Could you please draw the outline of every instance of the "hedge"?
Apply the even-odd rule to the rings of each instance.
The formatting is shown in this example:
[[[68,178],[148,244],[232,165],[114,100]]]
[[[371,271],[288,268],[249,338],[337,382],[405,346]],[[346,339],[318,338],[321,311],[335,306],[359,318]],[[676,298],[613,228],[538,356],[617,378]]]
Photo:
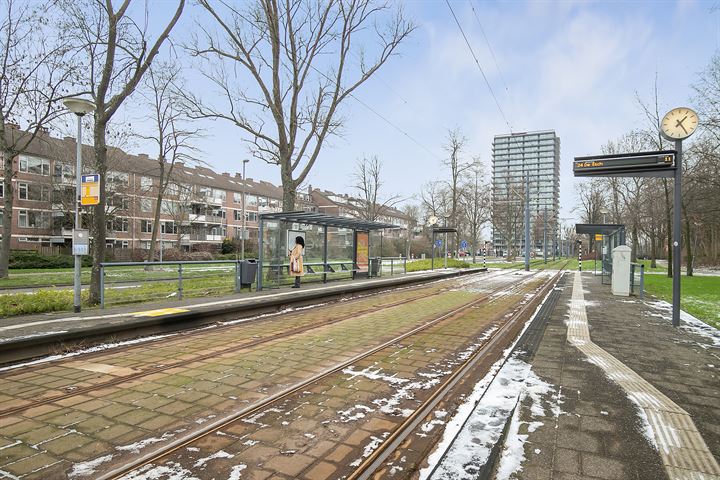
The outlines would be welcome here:
[[[74,257],[70,255],[43,255],[35,251],[30,251],[19,250],[15,251],[11,251],[9,263],[9,268],[14,269],[41,269],[64,268],[72,268],[74,265]],[[82,266],[87,267],[92,266],[92,256],[82,256]]]

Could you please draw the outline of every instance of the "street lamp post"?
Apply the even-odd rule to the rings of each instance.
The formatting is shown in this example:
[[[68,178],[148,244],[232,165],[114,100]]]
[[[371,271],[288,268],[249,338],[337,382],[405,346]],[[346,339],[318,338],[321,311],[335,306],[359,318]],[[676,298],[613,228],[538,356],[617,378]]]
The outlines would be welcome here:
[[[241,239],[241,260],[245,260],[245,243],[246,221],[246,164],[250,161],[247,159],[243,160],[242,173],[242,216]]]
[[[81,226],[80,213],[82,170],[82,117],[94,110],[95,106],[91,101],[80,98],[67,98],[63,103],[69,110],[77,116],[76,164],[75,176],[76,182],[75,215],[75,221],[74,226],[77,231]],[[81,310],[81,255],[75,250],[74,255],[74,312],[78,314]]]

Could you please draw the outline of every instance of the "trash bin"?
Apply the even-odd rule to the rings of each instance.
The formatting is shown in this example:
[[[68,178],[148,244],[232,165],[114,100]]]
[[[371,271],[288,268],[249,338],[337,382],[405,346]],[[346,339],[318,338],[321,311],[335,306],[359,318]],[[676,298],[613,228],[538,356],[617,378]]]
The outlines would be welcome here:
[[[243,260],[238,262],[238,274],[241,286],[250,288],[252,283],[256,281],[258,264],[256,260],[252,259],[247,260]]]
[[[369,276],[372,277],[377,277],[379,273],[380,269],[380,259],[378,258],[371,258],[369,268],[370,266]]]

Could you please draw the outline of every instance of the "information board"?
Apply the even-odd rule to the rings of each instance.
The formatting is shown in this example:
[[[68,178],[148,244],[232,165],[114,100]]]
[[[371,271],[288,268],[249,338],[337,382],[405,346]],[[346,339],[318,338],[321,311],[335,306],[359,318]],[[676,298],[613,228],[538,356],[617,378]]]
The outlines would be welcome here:
[[[81,205],[87,206],[94,205],[98,205],[100,202],[100,175],[96,174],[89,175],[82,175],[81,190]]]
[[[588,176],[642,176],[673,177],[675,168],[675,151],[658,151],[654,152],[642,152],[629,154],[580,157],[574,157],[573,169],[575,177]]]
[[[368,272],[369,262],[369,233],[365,232],[357,231],[356,234],[356,261],[358,272]]]

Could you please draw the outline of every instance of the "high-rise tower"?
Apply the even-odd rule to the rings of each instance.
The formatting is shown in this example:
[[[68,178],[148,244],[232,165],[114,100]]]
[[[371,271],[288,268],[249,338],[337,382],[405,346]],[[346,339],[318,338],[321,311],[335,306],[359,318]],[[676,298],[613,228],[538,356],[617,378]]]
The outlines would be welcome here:
[[[520,253],[524,247],[524,208],[525,180],[529,178],[530,208],[531,249],[541,249],[543,242],[544,215],[547,214],[547,246],[549,256],[556,244],[559,208],[559,178],[560,140],[553,129],[545,131],[507,134],[495,136],[493,143],[493,242],[497,254],[507,254],[508,248]]]

